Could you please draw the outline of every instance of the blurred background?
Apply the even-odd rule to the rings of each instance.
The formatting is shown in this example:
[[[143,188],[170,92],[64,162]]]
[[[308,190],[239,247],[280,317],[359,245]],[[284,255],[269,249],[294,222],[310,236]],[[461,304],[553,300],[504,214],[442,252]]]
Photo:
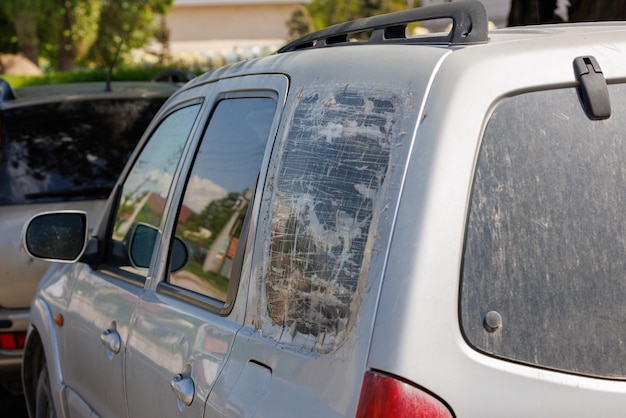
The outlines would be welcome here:
[[[306,1],[278,0],[0,0],[0,74],[8,75],[14,85],[97,79],[110,67],[115,66],[114,79],[148,79],[161,69],[174,67],[198,74],[235,61],[270,54],[287,41],[312,31],[347,20],[438,3],[451,0],[312,0]],[[574,21],[622,20],[626,13],[626,0],[483,0],[494,27]]]

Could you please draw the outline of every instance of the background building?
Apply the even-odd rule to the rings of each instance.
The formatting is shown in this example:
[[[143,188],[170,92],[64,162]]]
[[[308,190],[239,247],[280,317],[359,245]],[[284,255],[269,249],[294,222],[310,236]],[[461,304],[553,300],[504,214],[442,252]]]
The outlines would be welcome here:
[[[306,1],[280,0],[175,0],[165,20],[170,32],[170,50],[172,54],[205,52],[228,54],[236,50],[245,54],[247,49],[251,54],[258,49],[276,48],[282,45],[288,37],[288,31],[286,23],[297,8],[306,3]]]
[[[196,65],[198,70],[205,70],[231,62],[268,54],[274,51],[284,44],[288,37],[288,29],[286,24],[295,10],[310,2],[310,0],[175,0],[164,22],[169,30],[169,54],[175,61],[179,61],[187,67]],[[497,27],[505,27],[510,6],[510,0],[483,0],[490,19]],[[422,0],[422,5],[441,3],[445,0]]]

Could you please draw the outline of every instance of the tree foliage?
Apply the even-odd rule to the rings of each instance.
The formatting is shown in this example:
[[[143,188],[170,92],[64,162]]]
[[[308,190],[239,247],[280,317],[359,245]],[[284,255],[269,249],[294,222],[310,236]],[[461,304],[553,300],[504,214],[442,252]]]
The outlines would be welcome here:
[[[420,0],[312,0],[306,7],[295,11],[288,24],[290,38],[296,38],[312,31],[321,29],[334,24],[369,16],[412,8],[420,5]],[[573,21],[626,20],[626,1],[604,0],[569,0],[569,6],[567,10],[567,21]],[[511,6],[508,21],[508,26],[563,22],[563,18],[555,13],[557,6],[557,0],[511,0]],[[451,0],[440,0],[443,2]]]
[[[40,57],[45,58],[53,68],[62,71],[72,71],[77,63],[101,66],[110,65],[116,54],[118,46],[122,45],[121,55],[127,54],[133,48],[140,48],[153,38],[163,39],[162,21],[158,17],[165,14],[172,5],[174,0],[0,0],[0,20],[5,19],[13,28],[0,28],[0,40],[5,42],[7,38],[16,37],[17,50],[37,64]]]
[[[39,16],[38,15],[38,10],[45,8],[45,0],[2,0],[0,3],[0,9],[8,20],[12,23],[17,42],[18,49],[28,58],[33,62],[37,62],[38,58],[38,46],[37,29]]]
[[[87,53],[95,39],[96,35],[94,29],[100,25],[100,13],[102,6],[102,2],[97,0],[53,0],[56,6],[53,10],[52,28],[45,39],[50,40],[47,49],[49,53],[46,58],[53,62],[59,71],[72,71],[75,67],[77,59]]]
[[[331,25],[351,20],[408,9],[419,5],[419,0],[312,0],[306,7],[306,13],[301,9],[295,12],[288,24],[290,31],[290,35],[294,38],[305,34],[314,30],[318,30]]]
[[[12,23],[6,15],[0,5],[0,50],[4,53],[13,53],[17,52],[16,37],[15,31],[12,25]]]
[[[172,4],[174,0],[136,0],[131,2],[124,0],[108,0],[102,8],[96,38],[90,49],[84,58],[87,61],[99,66],[108,66],[112,64],[112,60],[115,56],[118,48],[122,48],[121,53],[128,53],[131,49],[143,47],[151,39],[160,35],[161,21],[158,17],[165,14],[167,10]]]

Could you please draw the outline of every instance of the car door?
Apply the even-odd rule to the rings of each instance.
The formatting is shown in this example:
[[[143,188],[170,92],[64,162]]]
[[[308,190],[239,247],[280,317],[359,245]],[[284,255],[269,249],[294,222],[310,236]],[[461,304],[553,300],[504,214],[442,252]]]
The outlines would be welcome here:
[[[326,418],[355,416],[365,371],[381,275],[384,268],[385,248],[390,237],[390,208],[394,207],[403,170],[403,141],[409,122],[405,91],[401,95],[391,85],[383,87],[364,83],[309,83],[301,88],[294,76],[291,94],[283,113],[280,133],[274,146],[258,214],[257,231],[249,271],[250,281],[244,326],[237,334],[228,361],[209,397],[204,417],[288,417],[313,416]]]
[[[71,416],[79,416],[90,410],[103,417],[127,417],[124,384],[124,352],[132,313],[143,290],[148,270],[132,260],[127,250],[128,243],[137,239],[137,225],[151,225],[155,228],[159,226],[163,213],[163,206],[160,199],[168,193],[185,144],[200,108],[199,103],[191,103],[174,110],[160,122],[143,149],[138,155],[127,176],[110,202],[110,209],[104,220],[108,232],[100,244],[105,246],[103,261],[95,271],[85,264],[76,269],[71,299],[65,317],[63,359],[66,383],[68,387],[68,407]],[[151,256],[153,244],[146,245],[147,257]]]
[[[254,196],[265,174],[265,168],[287,86],[287,78],[280,75],[264,75],[233,78],[219,81],[214,91],[205,93],[207,98],[203,115],[208,115],[205,129],[197,139],[197,150],[189,155],[184,167],[185,176],[180,177],[157,255],[151,266],[153,274],[135,312],[126,352],[126,383],[129,415],[133,417],[146,416],[202,416],[209,393],[229,354],[234,337],[242,325],[245,312],[247,281],[240,281],[249,227],[255,205]],[[181,269],[180,259],[187,261]]]

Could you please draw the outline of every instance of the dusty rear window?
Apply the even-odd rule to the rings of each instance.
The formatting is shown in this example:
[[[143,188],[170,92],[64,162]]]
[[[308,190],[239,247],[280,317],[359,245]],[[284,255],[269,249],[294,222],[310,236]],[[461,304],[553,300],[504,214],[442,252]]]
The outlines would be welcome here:
[[[608,120],[592,121],[584,113],[575,88],[528,93],[504,100],[495,110],[487,126],[480,152],[472,197],[463,268],[461,309],[463,330],[469,342],[478,349],[497,356],[529,364],[581,374],[617,378],[626,378],[626,339],[623,334],[626,323],[626,124],[626,88],[622,85],[609,86],[613,114]]]
[[[20,107],[3,111],[1,121],[2,132],[0,136],[0,205],[29,204],[91,199],[106,199],[122,170],[129,156],[153,117],[165,101],[167,97],[146,98],[135,97],[128,99],[119,99],[67,101]]]
[[[358,315],[358,308],[369,266],[369,261],[379,219],[384,206],[385,190],[389,188],[394,151],[405,136],[400,127],[404,107],[399,95],[383,90],[338,86],[299,91],[299,100],[291,114],[291,122],[278,150],[278,162],[266,190],[271,190],[271,217],[263,284],[265,300],[261,307],[263,320],[261,328],[263,334],[282,343],[322,353],[330,351],[340,345]]]

